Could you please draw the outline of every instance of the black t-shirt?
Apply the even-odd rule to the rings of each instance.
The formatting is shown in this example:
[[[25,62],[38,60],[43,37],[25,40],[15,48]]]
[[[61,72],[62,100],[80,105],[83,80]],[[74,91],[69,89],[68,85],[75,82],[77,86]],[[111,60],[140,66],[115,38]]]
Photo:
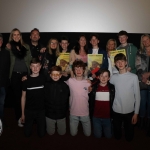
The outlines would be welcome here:
[[[45,80],[43,76],[42,75],[38,75],[40,76],[34,77],[28,76],[26,81],[23,82],[23,86],[22,90],[25,91],[26,91],[26,100],[25,109],[30,110],[43,110],[44,108],[44,88]]]

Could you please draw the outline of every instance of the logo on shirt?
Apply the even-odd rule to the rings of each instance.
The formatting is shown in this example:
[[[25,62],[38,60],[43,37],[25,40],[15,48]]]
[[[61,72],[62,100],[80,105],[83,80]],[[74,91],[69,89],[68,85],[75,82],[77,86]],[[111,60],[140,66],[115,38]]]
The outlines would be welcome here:
[[[87,87],[82,88],[86,90],[87,90]]]

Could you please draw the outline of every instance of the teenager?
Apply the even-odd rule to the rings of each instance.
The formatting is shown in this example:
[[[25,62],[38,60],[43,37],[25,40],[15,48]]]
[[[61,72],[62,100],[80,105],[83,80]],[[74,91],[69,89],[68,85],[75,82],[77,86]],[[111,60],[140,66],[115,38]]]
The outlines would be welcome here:
[[[75,60],[73,64],[72,69],[75,76],[74,78],[70,78],[69,80],[65,81],[69,87],[70,89],[70,132],[72,136],[75,136],[77,134],[78,130],[78,125],[80,121],[82,123],[83,131],[86,136],[90,136],[91,134],[91,124],[89,114],[89,108],[88,99],[89,101],[88,92],[88,88],[90,85],[90,83],[86,82],[88,81],[84,79],[85,64],[84,62],[80,60]]]
[[[39,74],[41,67],[41,63],[39,59],[37,58],[33,58],[31,61],[30,68],[32,72],[27,78],[27,80],[23,81],[22,95],[21,100],[21,104],[22,112],[21,119],[20,119],[22,123],[25,123],[24,132],[26,137],[30,137],[32,133],[32,129],[34,122],[35,120],[37,124],[37,132],[39,137],[43,137],[45,134],[45,111],[44,104],[45,106],[44,99],[45,99],[44,94],[44,88],[45,80],[43,76]]]
[[[134,135],[134,127],[133,125],[137,123],[138,116],[140,103],[140,94],[139,83],[137,75],[134,74],[128,71],[126,67],[127,63],[127,60],[124,54],[120,53],[121,54],[117,54],[114,59],[115,64],[118,68],[119,69],[119,73],[117,74],[115,74],[111,77],[110,82],[111,83],[115,86],[115,97],[113,105],[113,119],[114,135],[116,139],[121,139],[122,131],[122,123],[124,123],[125,135],[125,137],[127,141],[131,141],[133,139]]]
[[[136,73],[135,62],[137,50],[137,46],[136,48],[132,43],[129,43],[127,42],[128,38],[128,34],[127,32],[122,30],[122,32],[121,30],[118,34],[118,38],[120,43],[119,47],[117,47],[117,50],[124,49],[125,49],[126,53],[127,63],[127,70],[133,73]]]

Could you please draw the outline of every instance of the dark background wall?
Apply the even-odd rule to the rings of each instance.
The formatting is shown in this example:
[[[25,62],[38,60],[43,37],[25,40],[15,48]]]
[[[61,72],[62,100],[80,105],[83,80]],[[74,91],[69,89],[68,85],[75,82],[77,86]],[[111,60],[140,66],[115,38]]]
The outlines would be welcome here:
[[[50,38],[57,38],[58,40],[60,39],[62,35],[66,35],[70,40],[69,50],[70,48],[71,50],[76,43],[78,38],[81,34],[83,34],[87,37],[88,43],[89,41],[90,39],[89,38],[92,33],[88,33],[74,32],[41,32],[40,35],[41,39],[40,37],[40,42],[45,46],[47,46],[47,44]],[[108,41],[108,39],[112,38],[116,39],[117,43],[117,45],[119,45],[118,36],[117,38],[117,33],[96,33],[99,35],[100,41],[100,45],[99,43],[100,47],[101,47],[105,49],[107,41]],[[140,38],[142,34],[129,33],[128,36],[128,43],[132,43],[139,48],[140,46]],[[23,39],[26,43],[29,43],[30,41],[30,33],[22,33]],[[3,47],[5,47],[6,43],[8,42],[9,36],[11,34],[7,33],[3,33],[3,37],[4,41],[3,43]],[[88,44],[90,49],[91,46],[89,42],[89,44]]]

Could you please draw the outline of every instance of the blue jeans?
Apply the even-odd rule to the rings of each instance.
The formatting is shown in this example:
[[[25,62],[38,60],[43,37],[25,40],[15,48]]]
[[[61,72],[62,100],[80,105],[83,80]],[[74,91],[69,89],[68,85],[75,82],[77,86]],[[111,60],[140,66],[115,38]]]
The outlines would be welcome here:
[[[70,115],[70,132],[72,136],[75,136],[76,135],[78,131],[78,127],[79,121],[81,121],[83,129],[83,131],[85,135],[86,136],[90,136],[91,134],[91,126],[90,117],[88,116],[76,116]]]
[[[149,119],[150,117],[150,90],[142,90],[140,91],[141,97],[140,107],[139,116],[142,117],[148,116]]]
[[[4,87],[0,87],[0,118],[3,118],[4,104],[5,97],[6,95],[5,88]]]
[[[102,118],[97,118],[93,117],[93,121],[94,135],[96,138],[101,138],[102,136],[102,130],[104,132],[104,136],[107,138],[111,138],[112,136],[112,131],[111,120],[109,117],[108,119]]]

